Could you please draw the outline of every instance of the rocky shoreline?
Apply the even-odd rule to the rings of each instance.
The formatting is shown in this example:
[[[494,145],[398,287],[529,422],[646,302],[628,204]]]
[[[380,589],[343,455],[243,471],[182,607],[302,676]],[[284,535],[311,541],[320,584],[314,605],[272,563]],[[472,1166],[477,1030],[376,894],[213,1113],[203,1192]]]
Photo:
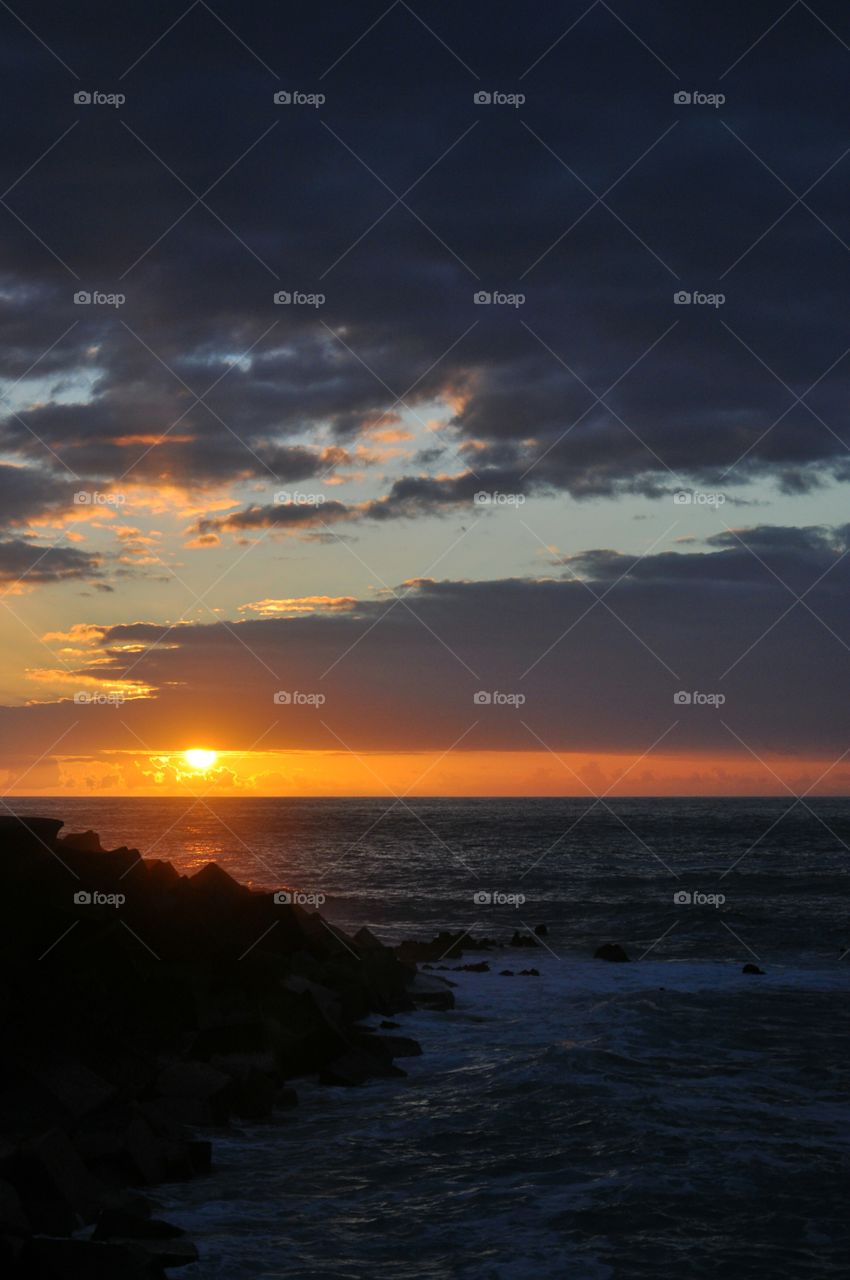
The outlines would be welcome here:
[[[58,819],[0,818],[0,911],[5,1041],[0,1074],[0,1251],[7,1275],[16,1279],[162,1280],[168,1269],[195,1261],[196,1249],[179,1229],[154,1217],[144,1189],[210,1171],[213,1144],[196,1132],[235,1120],[281,1119],[299,1101],[292,1081],[311,1076],[330,1086],[355,1086],[374,1078],[404,1075],[395,1060],[422,1052],[417,1042],[397,1034],[393,1015],[416,1008],[448,1009],[454,1004],[449,982],[418,972],[415,959],[384,945],[365,928],[350,936],[277,893],[249,890],[212,862],[191,876],[125,847],[104,851],[94,832],[62,837]],[[368,1030],[361,1021],[377,1014],[381,1025]],[[419,944],[441,959],[436,944]]]
[[[241,884],[212,862],[190,875],[128,847],[104,850],[95,832],[61,835],[62,820],[0,816],[0,944],[5,1042],[0,1067],[0,1257],[11,1280],[163,1280],[169,1269],[195,1262],[198,1251],[179,1228],[155,1218],[146,1188],[203,1175],[212,1169],[213,1141],[199,1135],[237,1121],[277,1120],[285,1130],[287,1111],[298,1104],[297,1081],[310,1077],[327,1086],[349,1087],[406,1074],[396,1060],[422,1053],[418,1042],[400,1034],[396,1015],[414,1009],[452,1009],[452,982],[434,970],[490,972],[488,959],[456,964],[466,954],[512,949],[518,957],[544,945],[545,924],[502,941],[443,931],[432,939],[386,946],[365,927],[350,935],[294,902],[290,891],[257,891]],[[539,977],[537,968],[500,969],[500,977]],[[599,958],[629,959],[608,943]]]

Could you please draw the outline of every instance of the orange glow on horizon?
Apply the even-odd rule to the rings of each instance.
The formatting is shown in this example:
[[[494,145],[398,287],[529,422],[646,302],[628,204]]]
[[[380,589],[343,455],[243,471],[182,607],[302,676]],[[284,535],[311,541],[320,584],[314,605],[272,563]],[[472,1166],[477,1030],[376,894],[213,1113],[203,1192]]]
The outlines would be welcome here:
[[[367,796],[390,797],[574,797],[592,802],[594,797],[710,796],[779,796],[792,804],[794,795],[850,795],[850,764],[823,759],[766,756],[763,763],[743,756],[690,755],[641,757],[638,753],[465,752],[353,753],[342,751],[215,751],[205,748],[159,752],[110,751],[90,756],[48,756],[43,759],[0,757],[0,790],[8,795],[49,796],[193,796],[200,786],[204,796],[275,797]]]

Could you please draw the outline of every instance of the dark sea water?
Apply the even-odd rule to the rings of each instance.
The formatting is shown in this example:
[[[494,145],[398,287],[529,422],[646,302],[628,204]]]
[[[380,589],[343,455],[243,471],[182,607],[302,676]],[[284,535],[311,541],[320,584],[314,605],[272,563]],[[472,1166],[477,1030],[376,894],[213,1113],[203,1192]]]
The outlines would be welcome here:
[[[96,828],[109,846],[125,842],[190,872],[212,858],[250,883],[325,895],[324,914],[347,928],[366,923],[387,942],[448,928],[499,937],[546,922],[545,945],[532,952],[507,949],[492,956],[490,974],[447,973],[457,983],[455,1011],[401,1016],[404,1032],[420,1039],[425,1055],[403,1062],[409,1076],[348,1091],[300,1085],[301,1106],[278,1123],[233,1129],[216,1137],[214,1177],[163,1191],[163,1210],[190,1230],[203,1252],[200,1264],[182,1271],[187,1280],[270,1280],[275,1277],[333,1280],[524,1280],[533,1278],[812,1277],[847,1275],[850,1262],[847,1194],[850,1063],[848,1051],[850,800],[571,800],[207,800],[48,800],[14,801],[17,811],[63,816],[70,829]],[[594,947],[608,939],[625,945],[634,963],[616,966],[591,959]],[[538,967],[540,978],[501,977],[500,968]],[[741,974],[748,961],[766,970],[762,977]]]

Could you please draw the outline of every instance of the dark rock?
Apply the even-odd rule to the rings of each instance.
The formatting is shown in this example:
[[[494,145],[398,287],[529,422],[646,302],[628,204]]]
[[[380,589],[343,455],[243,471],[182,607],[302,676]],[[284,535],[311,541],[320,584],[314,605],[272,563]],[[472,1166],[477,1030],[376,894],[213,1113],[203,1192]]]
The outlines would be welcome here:
[[[101,1240],[120,1238],[131,1240],[151,1238],[158,1239],[170,1239],[185,1236],[183,1229],[168,1222],[138,1213],[133,1213],[123,1208],[107,1208],[100,1214],[92,1239]]]
[[[167,1165],[165,1145],[144,1115],[139,1112],[133,1115],[123,1135],[122,1144],[123,1165],[127,1169],[130,1180],[137,1183],[152,1185],[165,1179]]]
[[[9,815],[1,815],[0,820],[0,847],[5,851],[7,846],[21,852],[46,852],[45,846],[52,849],[58,833],[64,824],[63,820],[41,817]]]
[[[406,1057],[419,1056],[423,1053],[420,1043],[412,1038],[400,1036],[389,1036],[376,1034],[364,1039],[363,1045],[368,1051],[390,1060],[397,1057]]]
[[[64,1060],[39,1067],[34,1072],[34,1078],[58,1101],[62,1108],[77,1119],[97,1109],[116,1097],[115,1088],[81,1062]]]
[[[529,934],[523,934],[518,931],[515,931],[508,945],[512,947],[519,948],[525,947],[526,948],[539,946],[538,942]]]
[[[612,962],[628,962],[630,959],[626,952],[619,944],[613,943],[607,943],[600,946],[594,953],[594,958]]]
[[[247,1120],[261,1120],[271,1116],[275,1102],[276,1084],[272,1077],[255,1067],[249,1067],[235,1082],[231,1099],[231,1109],[234,1115]]]
[[[400,1024],[394,1021],[385,1019],[381,1021],[380,1026],[383,1029],[395,1029],[399,1028]]]
[[[454,967],[453,971],[457,971],[476,972],[481,973],[490,971],[490,965],[485,960],[477,963],[470,963]]]
[[[7,1236],[19,1236],[31,1234],[32,1228],[17,1190],[10,1182],[0,1179],[0,1235]]]
[[[742,973],[747,974],[762,975],[763,977],[765,971],[758,966],[752,963],[746,963],[742,969]]]
[[[357,945],[359,949],[367,951],[382,951],[387,949],[384,945],[367,927],[363,926],[353,936],[353,940]]]
[[[299,1104],[298,1094],[294,1088],[285,1086],[277,1089],[275,1095],[274,1103],[275,1107],[283,1109],[291,1109]]]
[[[526,969],[520,970],[518,976],[540,976],[539,971],[535,968]]]
[[[515,976],[514,971],[507,969],[500,971],[500,976]]]
[[[86,853],[105,853],[98,834],[91,830],[80,833],[69,833],[57,839],[61,850],[69,850]]]
[[[213,1100],[225,1094],[230,1085],[230,1077],[206,1063],[190,1061],[174,1063],[163,1070],[157,1078],[157,1088],[160,1094],[167,1097],[207,1100]]]
[[[97,1213],[98,1199],[98,1188],[67,1134],[61,1129],[55,1128],[27,1142],[21,1149],[19,1163],[20,1179],[14,1179],[19,1191],[25,1200],[57,1201],[68,1206],[85,1221],[93,1221]]]
[[[545,922],[537,925],[534,929],[535,936],[542,937],[548,936],[548,928]]]
[[[194,1177],[209,1174],[212,1170],[212,1145],[209,1140],[193,1139],[186,1143],[187,1154]]]
[[[33,1237],[25,1246],[20,1259],[20,1275],[37,1277],[41,1280],[162,1280],[162,1265],[137,1246],[110,1242],[75,1239],[53,1239],[45,1237]]]
[[[421,974],[417,974],[410,988],[411,996],[415,1004],[419,1007],[440,1010],[447,1010],[454,1007],[454,997],[450,989],[450,984],[444,979],[432,977],[426,977]]]
[[[379,1057],[358,1049],[351,1049],[335,1061],[322,1069],[319,1074],[319,1083],[325,1085],[350,1087],[362,1085],[367,1079],[390,1076],[404,1076],[404,1071],[390,1065]]]

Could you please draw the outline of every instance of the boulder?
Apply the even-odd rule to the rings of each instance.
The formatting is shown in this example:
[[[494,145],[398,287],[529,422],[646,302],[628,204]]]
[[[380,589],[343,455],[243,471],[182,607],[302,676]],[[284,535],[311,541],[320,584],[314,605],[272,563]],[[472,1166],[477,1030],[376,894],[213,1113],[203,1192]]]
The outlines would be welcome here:
[[[535,968],[526,969],[520,970],[518,976],[540,976],[540,972]]]
[[[105,853],[98,834],[92,830],[79,833],[71,833],[57,838],[61,850],[69,850],[86,853]]]
[[[534,927],[534,934],[539,937],[544,937],[548,936],[548,927],[544,922]]]
[[[410,994],[417,1007],[435,1010],[448,1010],[453,1008],[455,1003],[449,983],[443,979],[417,974],[410,986]]]
[[[530,934],[523,934],[518,931],[515,931],[508,945],[515,948],[535,948],[540,945]]]
[[[0,1179],[0,1236],[23,1236],[31,1233],[32,1228],[17,1190],[10,1182]]]
[[[32,1199],[44,1202],[58,1202],[68,1206],[85,1221],[93,1221],[98,1207],[98,1188],[69,1137],[62,1129],[54,1128],[24,1144],[20,1153],[20,1180],[16,1179],[17,1186],[25,1201]]]
[[[5,814],[0,817],[0,847],[5,851],[6,847],[23,852],[45,852],[45,846],[52,850],[59,831],[64,824],[63,820],[43,817]]]
[[[763,976],[765,971],[758,966],[752,963],[748,963],[743,966],[742,971],[743,974],[761,975]]]
[[[322,1069],[319,1074],[319,1083],[325,1085],[350,1087],[362,1085],[367,1079],[392,1076],[404,1077],[405,1073],[400,1069],[391,1065],[377,1056],[356,1048],[350,1050]]]
[[[69,1114],[77,1118],[87,1115],[115,1098],[116,1092],[112,1086],[81,1062],[64,1060],[39,1067],[33,1074],[37,1082],[48,1091]]]
[[[458,966],[454,966],[453,971],[460,972],[472,972],[481,973],[490,971],[490,964],[486,961],[482,961],[477,963],[470,963]]]
[[[594,958],[616,963],[627,962],[631,959],[623,948],[618,944],[614,943],[607,943],[600,946],[594,953]]]
[[[185,1061],[174,1063],[164,1069],[157,1078],[157,1088],[160,1094],[166,1097],[197,1099],[208,1101],[218,1098],[225,1093],[230,1084],[230,1078],[219,1070],[203,1062]]]
[[[382,951],[387,949],[384,945],[367,927],[363,926],[353,936],[353,940],[357,945],[358,949],[366,951]]]
[[[500,976],[515,976],[514,971],[507,969],[500,971]]]
[[[126,1208],[105,1208],[99,1216],[92,1239],[103,1240],[118,1238],[129,1239],[170,1239],[186,1235],[182,1228],[162,1220],[153,1218],[141,1212],[135,1213]]]
[[[38,1276],[40,1280],[162,1280],[162,1266],[136,1245],[79,1239],[56,1239],[45,1237],[33,1237],[25,1246],[20,1259],[20,1276]]]
[[[230,1105],[232,1113],[241,1119],[250,1120],[266,1119],[271,1116],[275,1102],[276,1082],[272,1077],[256,1067],[249,1067],[234,1083]]]

